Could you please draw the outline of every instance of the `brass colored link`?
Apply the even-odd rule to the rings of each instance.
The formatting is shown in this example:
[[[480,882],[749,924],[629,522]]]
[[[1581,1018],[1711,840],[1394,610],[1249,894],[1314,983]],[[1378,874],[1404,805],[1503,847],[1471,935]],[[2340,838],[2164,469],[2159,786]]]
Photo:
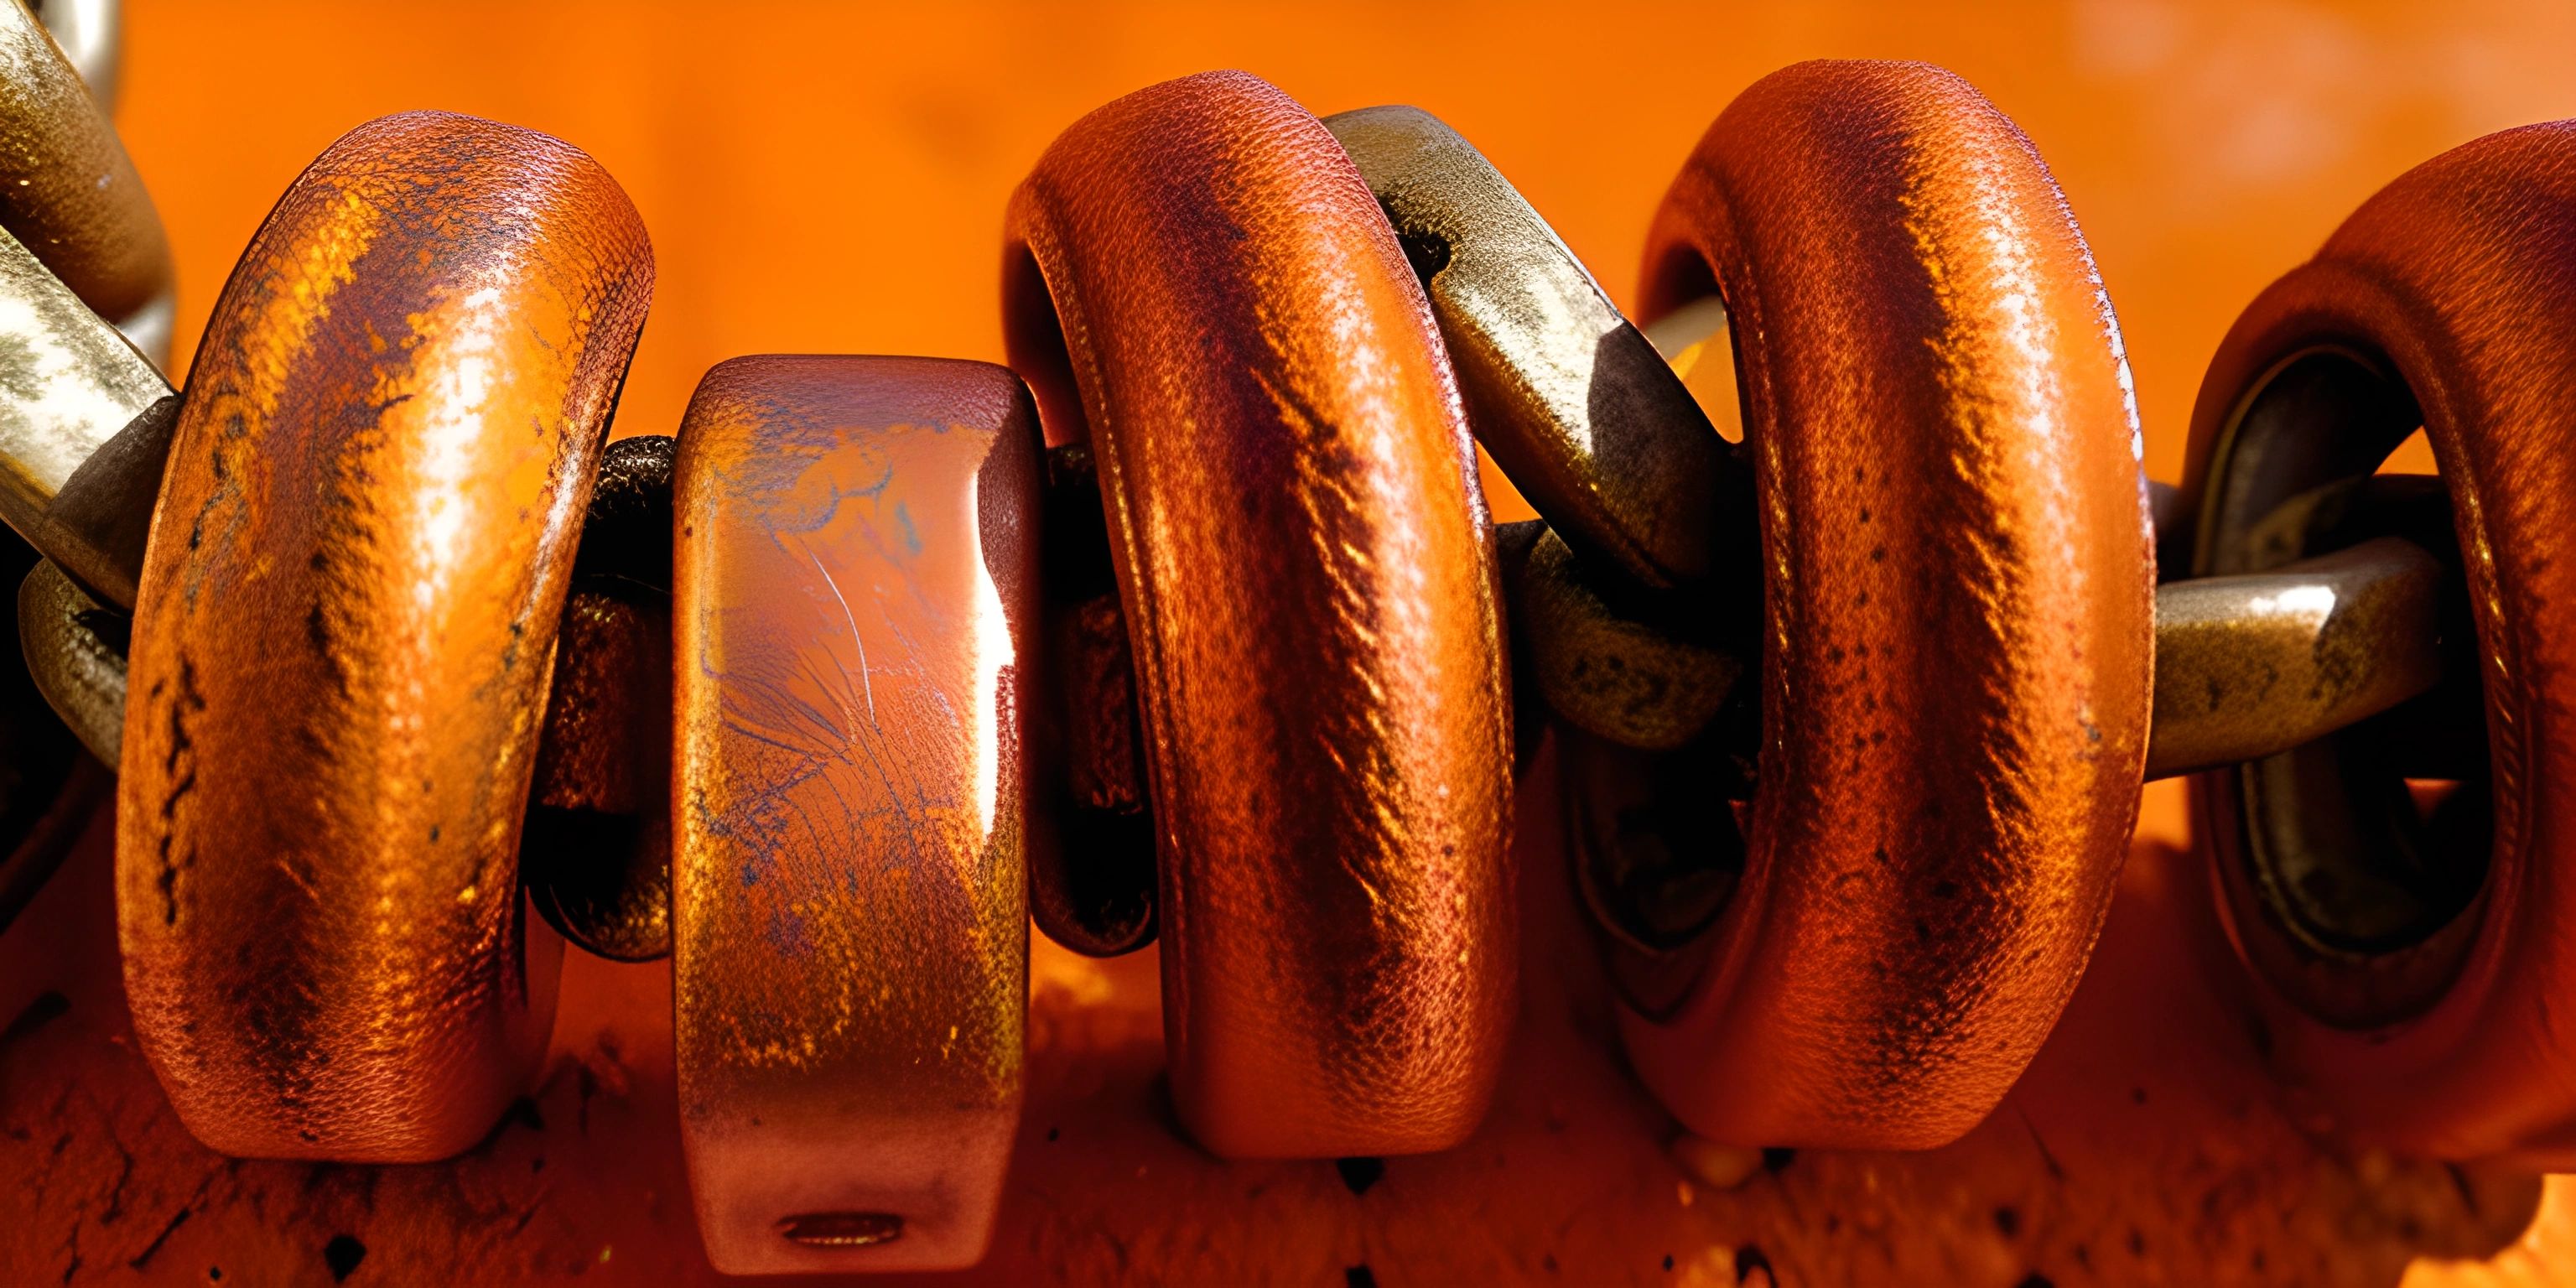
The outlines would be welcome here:
[[[1742,550],[1725,549],[1739,529],[1725,525],[1726,510],[1711,503],[1736,465],[1728,448],[1645,336],[1627,321],[1553,231],[1482,155],[1434,116],[1411,107],[1388,106],[1343,113],[1325,121],[1372,188],[1423,283],[1470,411],[1474,432],[1500,467],[1558,533],[1590,554],[1609,559],[1642,586],[1663,588],[1700,581],[1735,555],[1750,557],[1751,524],[1741,524]]]
[[[156,362],[166,354],[166,327],[173,268],[168,245],[156,212],[102,107],[53,39],[21,0],[0,1],[0,223],[91,308],[122,325],[137,318],[158,327]]]
[[[0,232],[0,518],[107,606],[130,609],[179,399],[154,367],[18,241]]]
[[[83,746],[105,766],[117,766],[121,749],[127,678],[125,649],[129,623],[123,614],[104,609],[52,562],[39,558],[22,583],[17,601],[22,653],[37,690]]]
[[[1584,567],[1555,531],[1542,534],[1512,583],[1512,609],[1525,620],[1529,671],[1551,708],[1564,720],[1613,742],[1640,749],[1665,750],[1681,747],[1704,729],[1748,670],[1740,659],[1716,648],[1686,641],[1661,624],[1642,620],[1613,606],[1585,576]]]
[[[2434,609],[2443,568],[2433,557],[2403,538],[2384,537],[2265,573],[2168,582],[2157,591],[2154,714],[2146,775],[2153,779],[2255,759],[2314,740],[2433,688],[2441,673]]]

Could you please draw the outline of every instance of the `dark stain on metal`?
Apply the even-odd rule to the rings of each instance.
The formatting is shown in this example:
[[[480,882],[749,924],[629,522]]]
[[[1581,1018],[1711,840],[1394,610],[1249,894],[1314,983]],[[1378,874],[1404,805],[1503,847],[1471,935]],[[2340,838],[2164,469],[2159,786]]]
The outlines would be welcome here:
[[[905,1222],[900,1215],[880,1212],[822,1212],[793,1215],[781,1219],[776,1226],[780,1235],[791,1242],[808,1247],[841,1249],[865,1247],[891,1243],[901,1238]]]
[[[335,1283],[345,1282],[364,1260],[367,1250],[363,1242],[351,1235],[341,1234],[333,1237],[324,1248],[323,1257]]]

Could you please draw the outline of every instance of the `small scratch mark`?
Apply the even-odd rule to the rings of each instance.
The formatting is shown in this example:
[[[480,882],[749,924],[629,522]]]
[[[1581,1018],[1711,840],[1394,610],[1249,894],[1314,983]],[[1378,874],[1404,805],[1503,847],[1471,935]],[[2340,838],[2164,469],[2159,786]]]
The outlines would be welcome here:
[[[872,682],[863,640],[856,628],[853,614],[836,581],[809,546],[808,555],[841,607],[851,636],[859,654],[859,671],[871,725],[876,725],[877,717],[873,702]]]

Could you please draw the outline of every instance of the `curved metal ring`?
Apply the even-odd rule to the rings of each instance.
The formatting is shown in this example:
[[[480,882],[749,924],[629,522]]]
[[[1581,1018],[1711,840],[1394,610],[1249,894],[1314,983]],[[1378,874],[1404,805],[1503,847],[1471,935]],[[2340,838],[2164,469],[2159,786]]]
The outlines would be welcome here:
[[[2316,488],[2369,473],[2419,424],[2431,443],[2448,503],[2407,536],[2458,561],[2466,593],[2444,647],[2483,690],[2483,725],[2456,739],[2370,729],[2196,781],[2223,923],[2247,969],[2275,1062],[2349,1136],[2410,1152],[2457,1158],[2507,1154],[2555,1167],[2576,1160],[2576,1039],[2560,1021],[2576,975],[2576,947],[2562,931],[2576,903],[2576,739],[2567,723],[2576,645],[2564,625],[2576,595],[2568,532],[2576,507],[2576,412],[2562,394],[2575,377],[2576,122],[2491,134],[2412,169],[2365,202],[2309,261],[2274,283],[2241,315],[2212,364],[2195,409],[2186,495],[2200,499],[2195,572],[2241,571],[2268,513]],[[2465,742],[2447,768],[2368,760],[2371,742],[2412,755],[2439,741]],[[2456,782],[2439,806],[2419,812],[2408,778]]]
[[[445,1157],[477,1141],[531,1078],[549,1035],[559,940],[528,935],[515,855],[554,641],[591,470],[650,296],[651,252],[638,216],[613,180],[584,154],[545,135],[459,116],[418,112],[381,119],[347,134],[300,176],[262,226],[214,312],[173,441],[137,601],[121,759],[117,857],[121,937],[136,1034],[184,1122],[205,1144],[230,1155],[405,1162]]]
[[[1983,1119],[2039,1046],[2082,972],[2129,841],[2149,728],[2153,570],[2136,420],[2116,328],[2082,237],[2039,157],[2013,124],[1956,76],[1921,64],[1817,61],[1757,81],[1711,127],[1669,191],[1650,234],[1642,314],[1651,318],[1716,289],[1734,318],[1765,550],[1764,734],[1741,882],[1707,933],[1719,936],[1702,975],[1665,1020],[1625,1013],[1621,1028],[1641,1077],[1698,1134],[1729,1143],[1881,1148],[1938,1146]]]
[[[1473,146],[1435,117],[1414,107],[1385,106],[1338,114],[1324,121],[1363,175],[1420,275],[1485,449],[1560,537],[1586,554],[1605,560],[1643,587],[1665,588],[1700,581],[1723,563],[1752,555],[1750,524],[1737,533],[1719,499],[1723,479],[1737,471],[1732,455],[1681,381],[1521,195]]]
[[[678,1088],[692,1185],[709,1258],[723,1272],[965,1268],[983,1255],[1020,1113],[1027,982],[1026,820],[1020,678],[1034,632],[1039,471],[1036,413],[1016,378],[990,364],[911,358],[756,357],[720,364],[699,385],[681,431],[674,500],[679,529],[674,595],[679,802],[674,877]]]
[[[44,27],[22,4],[0,4],[0,223],[94,311],[124,328],[157,367],[167,360],[172,259],[159,218],[102,105]]]
[[[1014,366],[1033,382],[1052,441],[1091,444],[1134,655],[1159,840],[1164,1011],[1176,1108],[1199,1142],[1226,1157],[1306,1157],[1432,1151],[1458,1142],[1482,1116],[1497,1075],[1516,995],[1513,881],[1508,863],[1511,743],[1493,544],[1454,383],[1421,290],[1365,184],[1321,123],[1273,87],[1241,73],[1207,73],[1143,90],[1090,114],[1057,139],[1013,198],[1007,224],[1005,327]]]

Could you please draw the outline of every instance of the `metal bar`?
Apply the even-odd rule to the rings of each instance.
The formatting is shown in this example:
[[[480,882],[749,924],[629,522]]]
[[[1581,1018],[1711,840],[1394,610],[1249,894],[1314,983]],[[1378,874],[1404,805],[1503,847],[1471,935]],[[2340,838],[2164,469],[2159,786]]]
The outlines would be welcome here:
[[[88,307],[16,239],[0,232],[0,518],[105,605],[130,610],[179,398],[146,357]]]
[[[2317,739],[2431,689],[2441,676],[2435,603],[2443,568],[2433,556],[2403,538],[2384,537],[2265,573],[2168,582],[2157,591],[2154,712],[2147,771],[2150,780],[2260,758]]]

